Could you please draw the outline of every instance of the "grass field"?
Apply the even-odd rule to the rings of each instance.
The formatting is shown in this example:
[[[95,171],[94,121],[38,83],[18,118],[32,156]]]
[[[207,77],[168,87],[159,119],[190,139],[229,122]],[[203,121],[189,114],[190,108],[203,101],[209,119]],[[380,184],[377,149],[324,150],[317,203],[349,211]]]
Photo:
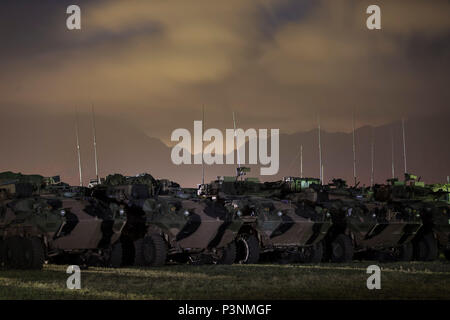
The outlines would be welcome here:
[[[450,264],[447,260],[427,263],[420,262],[378,264],[381,268],[381,290],[367,290],[366,281],[369,275],[366,271],[367,266],[378,263],[366,262],[357,262],[350,264],[288,265],[234,265],[230,266],[210,265],[197,266],[189,265],[178,265],[145,269],[133,268],[115,269],[93,268],[81,271],[81,290],[70,290],[66,288],[66,266],[46,265],[42,271],[0,270],[0,299],[450,299]]]

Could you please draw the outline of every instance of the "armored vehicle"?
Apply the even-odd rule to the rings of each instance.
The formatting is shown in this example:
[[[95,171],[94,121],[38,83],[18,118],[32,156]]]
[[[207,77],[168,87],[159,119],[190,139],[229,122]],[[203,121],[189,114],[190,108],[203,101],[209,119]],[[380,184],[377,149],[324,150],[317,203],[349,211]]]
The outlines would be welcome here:
[[[248,168],[238,168],[238,173],[236,177],[220,177],[206,188],[208,194],[222,202],[226,209],[240,217],[243,222],[236,239],[237,251],[237,263],[257,263],[261,254],[268,254],[272,257],[305,262],[320,262],[323,254],[322,240],[326,234],[331,225],[330,217],[325,210],[311,202],[301,202],[283,198],[285,184],[280,182],[270,183],[260,183],[258,179],[252,178],[241,178],[244,172],[249,172]]]
[[[15,184],[13,194],[10,188],[0,191],[1,198],[0,215],[0,233],[2,245],[2,262],[6,267],[17,268],[30,268],[39,269],[45,261],[68,263],[74,262],[82,266],[91,265],[117,266],[121,251],[117,246],[113,247],[112,244],[118,239],[121,229],[125,223],[125,216],[113,208],[108,208],[94,199],[88,199],[62,198],[50,193],[45,195],[37,195],[32,193],[32,186],[28,184]]]
[[[342,262],[351,261],[355,252],[361,257],[374,257],[381,259],[387,258],[405,261],[412,260],[413,248],[411,242],[422,225],[419,215],[402,207],[393,206],[373,199],[373,195],[371,190],[360,188],[349,188],[343,179],[333,179],[333,183],[323,188],[318,202],[331,213],[333,224],[325,239],[327,251],[327,258],[334,262]]]
[[[445,185],[432,185],[428,186],[416,176],[411,174],[405,174],[405,181],[400,181],[393,179],[388,180],[388,184],[384,186],[380,186],[377,191],[377,196],[388,203],[389,205],[411,213],[420,216],[423,226],[416,235],[413,241],[415,259],[425,261],[436,260],[441,249],[448,259],[450,252],[450,245],[449,241],[450,233],[450,212],[448,187]]]
[[[106,266],[119,267],[122,263],[122,247],[119,241],[122,230],[126,223],[126,215],[124,209],[113,203],[108,203],[92,197],[74,198],[58,197],[51,195],[42,195],[41,198],[46,200],[53,210],[59,211],[65,217],[65,222],[59,233],[48,243],[47,250],[47,255],[52,262],[61,263],[73,262],[82,266]]]
[[[52,239],[62,227],[64,223],[64,218],[57,212],[50,209],[45,200],[32,197],[32,184],[18,183],[16,184],[7,184],[0,186],[0,266],[8,268],[31,269],[41,269],[46,257],[46,238]]]
[[[130,264],[133,258],[135,265],[148,266],[160,266],[170,260],[179,261],[224,263],[229,264],[234,262],[236,252],[234,240],[242,222],[213,201],[194,197],[192,190],[183,191],[178,184],[165,180],[157,180],[148,175],[145,180],[124,177],[120,184],[105,186],[104,192],[109,200],[127,209],[128,222],[121,237],[122,244],[128,249],[126,253],[126,263]]]

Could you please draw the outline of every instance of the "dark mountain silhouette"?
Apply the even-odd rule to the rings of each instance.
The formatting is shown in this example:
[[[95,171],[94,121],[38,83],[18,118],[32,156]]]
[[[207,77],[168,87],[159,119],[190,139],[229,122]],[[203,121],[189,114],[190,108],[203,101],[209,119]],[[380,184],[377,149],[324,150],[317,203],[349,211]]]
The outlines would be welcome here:
[[[63,180],[73,184],[78,184],[78,171],[76,154],[75,125],[74,117],[62,116],[18,115],[14,117],[0,117],[0,171],[10,171],[26,173],[37,173],[46,176],[61,175]],[[119,173],[133,175],[147,171],[158,178],[167,178],[178,182],[185,186],[194,186],[201,181],[201,165],[173,165],[170,158],[171,149],[158,139],[150,137],[139,129],[119,119],[98,116],[96,120],[97,124],[97,142],[101,176],[111,173]],[[423,119],[408,119],[406,123],[407,145],[407,170],[420,176],[427,182],[443,182],[450,173],[450,151],[448,145],[448,117]],[[403,177],[403,158],[401,122],[395,123],[374,128],[367,126],[356,129],[357,170],[358,180],[367,185],[370,181],[371,155],[371,137],[373,129],[375,141],[375,181],[380,183],[391,177],[391,128],[394,136],[395,164],[396,176]],[[305,176],[319,177],[318,136],[316,130],[280,135],[280,170],[276,176],[260,176],[263,181],[274,180],[291,175],[300,176],[299,147],[303,143],[303,171]],[[328,132],[323,128],[322,137],[324,176],[327,181],[334,177],[343,177],[352,183],[352,133]],[[79,122],[84,184],[95,177],[91,119],[89,115],[80,115]],[[205,167],[206,183],[220,175],[234,175],[236,165],[214,165]],[[259,176],[259,165],[252,165],[250,176]]]

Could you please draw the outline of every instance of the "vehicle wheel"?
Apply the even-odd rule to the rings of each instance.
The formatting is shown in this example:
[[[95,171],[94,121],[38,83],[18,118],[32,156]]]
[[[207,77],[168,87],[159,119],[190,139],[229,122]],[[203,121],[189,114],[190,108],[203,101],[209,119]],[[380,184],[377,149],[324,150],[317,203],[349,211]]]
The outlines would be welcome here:
[[[227,247],[221,249],[222,253],[222,254],[221,258],[216,262],[219,264],[224,264],[229,265],[233,264],[236,259],[236,246],[235,242],[231,242]]]
[[[317,243],[311,246],[304,248],[304,252],[302,254],[300,258],[300,262],[307,263],[319,263],[322,261],[324,250],[322,241]]]
[[[5,242],[5,255],[6,259],[5,263],[8,268],[23,268],[24,264],[24,258],[22,240],[20,237],[15,236],[13,237],[7,238]]]
[[[136,253],[136,257],[135,261],[137,265],[144,266],[162,266],[165,264],[167,256],[167,249],[166,244],[163,238],[158,234],[154,233],[146,236],[142,239],[135,241],[136,247],[135,246]]]
[[[137,266],[144,266],[145,264],[143,249],[143,240],[142,238],[137,240],[134,243],[135,254],[134,261],[134,265]]]
[[[123,255],[122,244],[119,242],[118,242],[113,245],[111,250],[110,257],[109,265],[114,268],[118,268],[122,266],[122,261]]]
[[[395,257],[397,261],[411,261],[413,258],[413,247],[412,243],[409,242],[399,247],[395,248]]]
[[[353,245],[351,240],[348,236],[344,234],[340,234],[335,238],[331,244],[331,261],[334,262],[348,262],[352,261],[354,252]]]
[[[419,241],[416,246],[416,259],[420,261],[432,261],[437,259],[438,255],[438,249],[437,242],[433,235],[431,233],[424,235]]]
[[[249,235],[240,237],[236,240],[237,254],[236,259],[238,263],[245,264],[255,264],[259,261],[260,253],[260,248],[258,240],[254,235]]]
[[[44,256],[44,249],[42,243],[40,239],[36,237],[32,237],[30,238],[26,238],[22,239],[23,251],[23,255],[24,263],[23,268],[28,269],[41,270],[43,265],[45,257]]]

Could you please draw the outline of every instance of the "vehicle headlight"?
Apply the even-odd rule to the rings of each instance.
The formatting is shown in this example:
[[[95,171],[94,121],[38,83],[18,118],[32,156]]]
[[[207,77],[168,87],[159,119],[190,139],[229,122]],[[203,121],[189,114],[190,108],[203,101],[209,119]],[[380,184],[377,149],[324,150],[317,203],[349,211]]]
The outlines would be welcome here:
[[[278,211],[277,214],[280,218],[283,214],[281,211]]]
[[[125,211],[122,207],[119,211],[119,215],[122,216],[125,214]]]
[[[61,209],[60,211],[60,215],[63,216],[65,216],[66,212],[64,209]]]
[[[416,215],[417,218],[420,218],[420,214],[418,212]]]
[[[239,209],[236,213],[236,214],[238,217],[242,216],[242,213]]]
[[[190,214],[191,213],[187,210],[186,210],[183,212],[184,216],[188,217]]]
[[[373,216],[371,217],[376,218],[376,214],[375,213],[371,215]]]

